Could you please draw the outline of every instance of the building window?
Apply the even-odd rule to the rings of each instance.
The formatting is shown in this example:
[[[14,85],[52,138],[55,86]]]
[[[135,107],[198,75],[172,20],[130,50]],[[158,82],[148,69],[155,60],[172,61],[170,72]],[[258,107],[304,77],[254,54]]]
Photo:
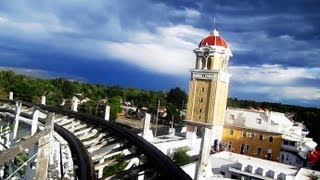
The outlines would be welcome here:
[[[283,143],[284,145],[288,145],[290,143],[286,140],[284,140]]]
[[[231,120],[234,120],[235,119],[235,115],[231,114],[230,117]]]
[[[296,158],[296,162],[297,164],[301,164],[302,162],[300,158]]]
[[[230,140],[228,143],[228,150],[232,150],[232,142]]]
[[[269,142],[273,142],[273,137],[271,135],[269,138]]]
[[[203,87],[201,87],[201,91],[203,92],[205,88]]]
[[[252,138],[253,139],[255,135],[256,134],[252,133],[250,134],[250,138]]]
[[[261,134],[260,133],[259,140],[263,140],[263,135]]]
[[[262,123],[262,119],[261,118],[257,118],[256,120],[257,124],[261,124]]]
[[[246,146],[246,151],[249,151],[250,149],[250,145],[248,143]]]
[[[257,149],[257,156],[261,156],[262,154],[262,149],[263,148],[259,147]]]
[[[290,146],[295,146],[297,144],[295,142],[291,141],[289,143]]]
[[[202,109],[199,109],[199,113],[202,113]]]
[[[231,135],[235,134],[234,133],[234,130],[232,128],[229,133]]]
[[[202,74],[202,77],[205,77],[205,74]]]
[[[242,137],[246,137],[246,132],[244,131],[242,131]]]
[[[200,114],[199,119],[201,119],[201,115]]]
[[[199,98],[201,99],[198,101],[203,102],[203,98]]]

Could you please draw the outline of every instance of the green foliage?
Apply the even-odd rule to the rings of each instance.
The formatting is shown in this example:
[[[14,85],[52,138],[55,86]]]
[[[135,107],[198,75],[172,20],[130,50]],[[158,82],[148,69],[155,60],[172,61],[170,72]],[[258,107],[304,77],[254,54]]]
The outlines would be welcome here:
[[[108,103],[110,106],[110,121],[114,122],[116,120],[117,116],[117,114],[122,112],[121,105],[121,98],[118,96],[114,96],[116,97],[112,97],[109,101]]]
[[[187,152],[186,154],[187,150],[182,148],[178,148],[180,149],[177,149],[174,153],[172,157],[172,159],[178,166],[182,166],[190,163],[193,161],[192,156],[191,158],[188,154],[187,156]]]
[[[182,119],[181,119],[179,110],[173,105],[171,103],[167,105],[167,114],[168,120],[172,121],[172,119],[174,124],[179,123],[183,122],[182,121]]]
[[[66,98],[64,99],[71,98],[75,95],[76,91],[76,83],[72,83],[72,82],[67,80],[63,78],[58,78],[51,81],[52,85],[54,85],[60,92],[61,98]]]
[[[127,162],[122,160],[123,156],[123,154],[119,154],[107,159],[106,161],[110,161],[115,160],[115,162],[118,162],[110,166],[105,167],[103,171],[103,177],[107,177],[112,175],[123,170],[124,170],[124,169],[128,164]]]
[[[104,114],[105,104],[103,100],[108,100],[107,104],[111,106],[111,120],[115,120],[119,112],[121,112],[120,104],[120,100],[132,102],[136,107],[147,107],[150,113],[156,114],[158,101],[159,99],[161,102],[161,107],[165,106],[168,111],[168,115],[167,120],[171,121],[173,115],[175,123],[179,123],[184,118],[180,116],[180,110],[186,107],[187,97],[186,93],[177,87],[171,89],[167,92],[157,91],[149,91],[132,88],[122,88],[119,86],[112,86],[112,87],[74,82],[62,78],[50,79],[38,79],[16,74],[12,71],[0,71],[0,98],[7,98],[10,91],[14,92],[14,99],[18,99],[35,103],[40,103],[41,96],[45,95],[47,99],[47,104],[53,106],[59,106],[64,99],[66,99],[66,107],[70,108],[70,100],[73,96],[77,95],[80,99],[86,97],[90,98],[90,101],[79,106],[79,111],[103,118]],[[315,142],[320,143],[320,123],[319,119],[320,115],[320,109],[316,108],[287,105],[277,103],[259,102],[244,100],[239,100],[235,98],[228,98],[228,106],[234,107],[245,108],[251,107],[271,110],[286,113],[290,113],[295,121],[304,122],[308,130],[310,131],[309,136],[314,138]]]
[[[180,110],[185,108],[185,105],[187,101],[187,94],[182,90],[178,87],[177,87],[170,89],[167,95],[167,100],[168,104],[171,103],[175,108],[176,106],[176,109]]]

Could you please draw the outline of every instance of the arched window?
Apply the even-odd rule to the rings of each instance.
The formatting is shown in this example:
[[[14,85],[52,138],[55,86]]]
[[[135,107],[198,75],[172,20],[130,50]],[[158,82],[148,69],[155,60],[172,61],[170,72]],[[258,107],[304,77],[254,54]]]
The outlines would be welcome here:
[[[202,58],[201,63],[201,67],[200,65],[201,69],[204,69],[206,64],[206,62],[205,58]]]
[[[269,138],[269,142],[273,142],[273,137],[271,135]]]
[[[200,59],[198,57],[196,60],[195,69],[199,69],[199,63]]]
[[[207,68],[209,70],[211,70],[212,63],[211,65],[212,61],[210,57],[208,57]]]

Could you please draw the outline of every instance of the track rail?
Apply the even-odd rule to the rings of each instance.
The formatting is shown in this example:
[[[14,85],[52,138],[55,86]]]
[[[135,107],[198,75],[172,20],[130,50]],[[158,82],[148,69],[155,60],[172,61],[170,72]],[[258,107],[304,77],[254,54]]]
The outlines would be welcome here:
[[[57,121],[55,123],[54,130],[67,141],[71,150],[74,164],[76,165],[76,174],[78,179],[98,179],[98,173],[100,171],[99,178],[114,179],[136,179],[141,176],[145,179],[191,179],[182,169],[171,161],[168,157],[147,141],[125,128],[96,117],[91,116],[80,112],[76,112],[64,109],[42,105],[35,105],[23,102],[21,103],[28,108],[35,108],[44,113],[52,113]],[[136,163],[126,169],[101,177],[101,173],[107,168],[115,164],[113,157],[121,152],[126,152],[123,156],[117,159],[117,161],[124,161],[128,163],[136,161]],[[15,101],[6,100],[0,99],[1,103],[15,104]],[[45,120],[39,120],[43,122]]]

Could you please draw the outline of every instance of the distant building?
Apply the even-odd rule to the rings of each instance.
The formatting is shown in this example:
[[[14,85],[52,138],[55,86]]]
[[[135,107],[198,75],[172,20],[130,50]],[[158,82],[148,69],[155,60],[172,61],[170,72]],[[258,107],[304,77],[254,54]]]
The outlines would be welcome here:
[[[308,154],[314,151],[317,145],[311,138],[305,137],[308,133],[303,124],[295,123],[286,117],[284,113],[275,112],[266,110],[261,110],[233,108],[228,108],[226,112],[222,146],[225,149],[233,152],[261,158],[267,159],[301,167],[307,165]]]
[[[284,164],[247,156],[225,151],[214,154],[209,157],[209,167],[208,171],[212,174],[205,179],[222,179],[226,178],[237,179],[249,180],[254,179],[269,179],[290,180],[297,179],[299,180],[318,179],[320,178],[320,172],[318,171],[308,170],[303,168],[299,168],[291,165]],[[195,176],[196,162],[183,166],[182,168],[185,172],[189,174],[192,179]]]

